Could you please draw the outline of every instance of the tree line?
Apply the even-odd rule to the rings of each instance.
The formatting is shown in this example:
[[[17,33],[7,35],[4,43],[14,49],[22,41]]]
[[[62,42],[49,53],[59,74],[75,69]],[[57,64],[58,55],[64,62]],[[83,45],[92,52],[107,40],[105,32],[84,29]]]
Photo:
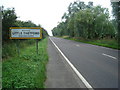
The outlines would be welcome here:
[[[85,2],[80,1],[76,1],[72,3],[71,2],[69,6],[68,5],[68,9],[64,14],[61,19],[61,22],[57,25],[58,26],[53,28],[52,32],[54,36],[63,36],[76,37],[80,37],[86,39],[101,39],[106,37],[109,38],[113,38],[118,39],[118,26],[117,19],[115,16],[115,18],[111,20],[110,17],[109,13],[108,8],[104,8],[101,6],[100,5],[96,6],[93,5],[93,2],[88,2],[88,4],[83,3]],[[116,16],[116,12],[118,11],[114,11],[115,14],[114,15]],[[112,6],[115,6],[115,4],[112,4]]]
[[[31,21],[30,20],[26,21],[17,20],[18,16],[16,15],[15,10],[14,8],[10,8],[4,9],[3,5],[2,8],[2,39],[3,45],[5,41],[6,42],[10,41],[9,36],[9,28],[12,27],[41,27],[43,32],[42,34],[44,35],[42,35],[44,39],[47,35],[48,37],[48,34],[46,30],[42,27],[40,26],[42,25],[37,25],[35,24]]]

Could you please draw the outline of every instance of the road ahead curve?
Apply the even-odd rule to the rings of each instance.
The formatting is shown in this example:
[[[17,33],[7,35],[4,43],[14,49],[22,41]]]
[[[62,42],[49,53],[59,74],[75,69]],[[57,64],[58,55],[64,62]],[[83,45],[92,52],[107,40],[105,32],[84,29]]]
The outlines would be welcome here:
[[[84,77],[92,86],[94,88],[118,88],[118,50],[110,49],[111,48],[106,48],[99,46],[88,44],[77,42],[69,40],[61,39],[63,38],[50,37],[53,42],[57,45],[64,54],[77,69]]]

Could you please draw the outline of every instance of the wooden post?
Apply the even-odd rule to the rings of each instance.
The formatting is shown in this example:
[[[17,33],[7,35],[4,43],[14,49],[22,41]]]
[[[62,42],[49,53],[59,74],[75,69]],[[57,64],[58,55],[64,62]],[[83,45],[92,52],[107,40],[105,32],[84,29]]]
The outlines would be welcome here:
[[[38,40],[36,38],[36,52],[38,55]]]
[[[19,40],[16,40],[16,45],[18,56],[20,56],[20,52],[19,45]]]

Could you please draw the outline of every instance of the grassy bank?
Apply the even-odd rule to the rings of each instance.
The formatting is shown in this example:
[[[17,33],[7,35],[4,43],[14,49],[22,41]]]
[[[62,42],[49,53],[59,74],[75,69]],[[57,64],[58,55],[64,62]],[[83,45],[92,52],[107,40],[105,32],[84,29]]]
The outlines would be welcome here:
[[[62,38],[70,40],[74,40],[74,41],[86,43],[100,46],[107,47],[115,49],[120,49],[120,47],[118,47],[118,41],[114,39],[106,39],[108,38],[104,39],[96,40],[97,39],[91,40],[87,40],[80,38],[72,38],[67,36],[63,36]]]
[[[2,75],[3,75],[2,82],[2,87],[5,88],[44,88],[44,82],[46,78],[45,72],[46,70],[46,64],[48,60],[47,47],[47,39],[45,39],[40,41],[38,47],[39,45],[39,53],[37,56],[36,51],[36,45],[35,41],[31,41],[33,42],[28,46],[20,49],[20,54],[19,58],[17,54],[13,55],[11,55],[11,57],[6,58],[8,59],[3,60],[3,64],[1,65],[3,65],[2,70],[3,70]],[[11,52],[12,54],[12,51]]]

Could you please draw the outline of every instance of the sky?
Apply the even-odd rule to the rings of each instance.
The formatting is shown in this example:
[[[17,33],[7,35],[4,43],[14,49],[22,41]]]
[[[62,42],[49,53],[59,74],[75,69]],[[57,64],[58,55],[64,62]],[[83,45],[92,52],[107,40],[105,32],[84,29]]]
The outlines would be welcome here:
[[[64,12],[68,11],[67,10],[67,6],[68,7],[70,3],[75,1],[77,0],[1,0],[0,2],[0,6],[2,5],[6,8],[10,8],[14,7],[15,9],[15,11],[18,17],[19,17],[18,20],[26,21],[30,20],[34,23],[38,25],[39,24],[44,28],[46,29],[49,35],[53,35],[52,34],[51,30],[58,25],[59,22],[61,22],[61,17],[63,16]],[[111,16],[112,7],[110,5],[110,0],[81,0],[79,1],[84,1],[87,5],[87,2],[92,1],[95,6],[97,5],[101,5],[103,7],[109,8],[110,14]]]

